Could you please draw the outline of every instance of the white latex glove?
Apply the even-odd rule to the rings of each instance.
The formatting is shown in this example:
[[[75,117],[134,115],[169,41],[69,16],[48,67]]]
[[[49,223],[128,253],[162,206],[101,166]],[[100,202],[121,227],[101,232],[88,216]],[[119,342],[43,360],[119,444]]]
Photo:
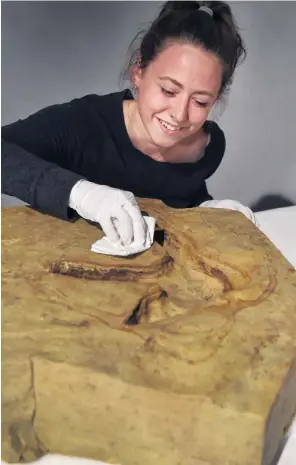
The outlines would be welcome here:
[[[252,211],[252,210],[238,202],[233,200],[226,199],[224,200],[210,200],[206,201],[199,205],[199,207],[214,208],[220,208],[234,210],[239,211],[242,213],[258,227],[259,227],[258,221],[256,219],[255,215]]]
[[[152,240],[146,237],[150,235],[134,196],[131,192],[116,189],[108,186],[100,185],[84,180],[79,180],[72,189],[69,201],[69,206],[77,211],[79,215],[88,220],[99,223],[108,239],[113,243],[121,242],[124,246],[135,242],[138,244],[147,244],[147,240]]]

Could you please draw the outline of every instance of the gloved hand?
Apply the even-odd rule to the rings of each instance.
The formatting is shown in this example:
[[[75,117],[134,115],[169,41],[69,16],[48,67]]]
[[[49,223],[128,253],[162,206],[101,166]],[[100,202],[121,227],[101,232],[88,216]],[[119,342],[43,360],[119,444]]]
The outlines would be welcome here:
[[[69,206],[77,211],[79,215],[88,220],[99,223],[109,240],[115,243],[119,241],[124,245],[128,245],[134,242],[140,245],[145,244],[149,239],[151,244],[151,238],[147,237],[149,233],[146,223],[144,221],[134,195],[130,192],[117,189],[104,185],[100,185],[84,180],[80,180],[75,185],[70,193]]]
[[[226,199],[224,200],[210,200],[206,201],[199,205],[199,207],[214,208],[221,208],[239,211],[242,213],[258,227],[259,227],[259,224],[253,212],[247,207],[243,205],[240,202],[232,200]]]

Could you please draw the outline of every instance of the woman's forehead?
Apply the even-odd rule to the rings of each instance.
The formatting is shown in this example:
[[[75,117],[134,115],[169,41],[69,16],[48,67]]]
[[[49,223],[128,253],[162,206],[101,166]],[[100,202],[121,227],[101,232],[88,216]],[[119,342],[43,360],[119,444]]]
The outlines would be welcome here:
[[[189,81],[193,84],[205,86],[215,89],[221,87],[222,67],[220,60],[212,53],[205,50],[201,47],[195,45],[174,43],[176,44],[169,44],[165,49],[161,51],[155,59],[150,65],[151,71],[155,76],[160,77],[167,76],[176,80],[183,84]]]
[[[176,68],[176,64],[177,62],[188,66],[190,63],[192,66],[198,66],[202,65],[208,68],[215,68],[219,69],[221,66],[219,58],[212,53],[197,45],[188,44],[184,43],[170,43],[156,56],[152,63],[155,69],[165,67],[169,67]]]

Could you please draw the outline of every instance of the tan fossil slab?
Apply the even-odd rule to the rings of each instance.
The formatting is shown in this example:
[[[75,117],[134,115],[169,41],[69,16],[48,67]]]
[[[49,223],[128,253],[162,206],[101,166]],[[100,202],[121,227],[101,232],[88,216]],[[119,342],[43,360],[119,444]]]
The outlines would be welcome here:
[[[213,209],[173,210],[156,201],[141,200],[141,208],[157,219],[159,241],[143,254],[129,258],[116,258],[92,253],[89,246],[103,234],[98,228],[82,220],[72,224],[22,207],[2,209],[2,457],[9,462],[30,461],[48,451],[62,454],[82,456],[125,465],[269,465],[296,409],[296,275],[291,266],[264,235],[240,213]]]

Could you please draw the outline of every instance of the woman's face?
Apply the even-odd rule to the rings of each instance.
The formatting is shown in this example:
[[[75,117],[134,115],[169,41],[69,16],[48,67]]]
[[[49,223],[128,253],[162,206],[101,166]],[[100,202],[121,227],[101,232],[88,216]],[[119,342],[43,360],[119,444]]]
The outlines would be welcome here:
[[[188,44],[173,43],[167,46],[145,70],[136,69],[134,74],[135,84],[137,88],[137,99],[138,111],[145,130],[152,143],[162,148],[168,148],[198,132],[206,120],[210,111],[218,96],[221,84],[222,72],[222,67],[218,58],[213,54],[204,50],[200,47]]]

